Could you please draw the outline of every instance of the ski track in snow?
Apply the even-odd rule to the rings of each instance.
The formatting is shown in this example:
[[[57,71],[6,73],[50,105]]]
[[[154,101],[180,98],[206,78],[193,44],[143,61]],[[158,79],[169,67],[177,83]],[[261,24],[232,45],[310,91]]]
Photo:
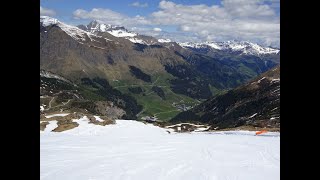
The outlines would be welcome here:
[[[46,130],[40,134],[40,179],[45,180],[59,180],[64,179],[87,180],[147,180],[151,179],[156,180],[266,180],[275,180],[280,179],[280,133],[267,133],[262,136],[254,136],[255,132],[245,131],[232,131],[205,133],[201,132],[193,133],[174,133],[168,134],[166,130],[155,126],[134,121],[121,120],[117,120],[117,124],[113,125],[103,126],[89,124],[85,116],[84,118],[77,120],[73,120],[79,123],[79,127],[59,133],[49,132],[48,130],[56,127],[56,121],[51,121]]]

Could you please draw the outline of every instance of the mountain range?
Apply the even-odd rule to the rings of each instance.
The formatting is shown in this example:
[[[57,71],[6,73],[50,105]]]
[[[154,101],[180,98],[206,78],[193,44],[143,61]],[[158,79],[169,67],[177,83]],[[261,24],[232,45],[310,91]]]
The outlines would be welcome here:
[[[182,112],[172,119],[172,122],[185,122],[185,121],[206,123],[211,125],[212,129],[225,128],[229,128],[241,126],[252,126],[262,128],[266,128],[271,127],[276,128],[280,128],[280,65],[260,75],[254,79],[241,86],[229,91],[224,94],[209,99],[199,105],[188,111]]]
[[[205,42],[201,43],[183,42],[174,42],[169,39],[159,39],[130,31],[124,27],[105,24],[99,21],[93,21],[86,25],[72,26],[47,16],[40,16],[40,69],[42,98],[40,104],[43,108],[43,112],[50,112],[43,105],[49,106],[49,102],[57,105],[61,111],[74,107],[97,114],[111,115],[118,118],[131,119],[139,119],[144,116],[151,116],[156,115],[160,120],[167,121],[181,112],[196,106],[205,100],[222,94],[226,91],[237,87],[245,83],[276,66],[280,63],[280,49],[268,47],[263,47],[254,43],[233,41],[223,42]],[[48,91],[43,89],[45,84],[52,88]],[[69,105],[63,105],[66,101]]]

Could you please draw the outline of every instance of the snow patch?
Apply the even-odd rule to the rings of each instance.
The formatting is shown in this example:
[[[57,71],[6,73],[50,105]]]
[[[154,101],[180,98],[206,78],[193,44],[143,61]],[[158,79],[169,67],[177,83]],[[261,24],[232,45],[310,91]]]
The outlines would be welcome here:
[[[158,42],[163,43],[167,43],[172,41],[169,39],[158,39]]]
[[[137,33],[130,32],[119,29],[120,30],[112,30],[107,32],[116,37],[132,37],[137,36]]]
[[[218,45],[218,44],[211,42],[212,43],[208,43],[207,45],[215,49],[221,50],[223,48]]]
[[[61,80],[66,82],[71,83],[71,82],[64,78],[55,74],[42,70],[40,70],[40,75],[41,77],[52,78]],[[47,86],[45,83],[44,86]]]
[[[149,45],[147,43],[140,39],[136,38],[124,38],[134,43],[144,44]]]
[[[55,117],[59,116],[63,116],[61,117],[66,116],[70,113],[61,113],[59,114],[55,114],[44,116],[47,118]]]
[[[105,121],[99,117],[101,116],[93,116],[95,117],[97,121],[101,122]]]
[[[193,131],[195,132],[200,132],[205,131],[210,129],[210,127],[202,127],[201,128],[197,128],[197,129]]]
[[[280,82],[280,78],[274,78],[276,79],[272,79],[271,82]]]
[[[265,77],[261,78],[259,81],[258,79],[258,83],[259,83],[263,80],[267,78]]]
[[[252,115],[248,118],[252,118],[256,116],[258,114],[256,113]]]

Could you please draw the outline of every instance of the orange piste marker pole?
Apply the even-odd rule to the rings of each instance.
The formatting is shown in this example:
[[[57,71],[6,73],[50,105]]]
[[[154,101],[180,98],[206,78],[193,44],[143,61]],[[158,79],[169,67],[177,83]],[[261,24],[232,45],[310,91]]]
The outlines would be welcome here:
[[[256,135],[262,134],[267,132],[269,131],[264,130],[256,132]]]

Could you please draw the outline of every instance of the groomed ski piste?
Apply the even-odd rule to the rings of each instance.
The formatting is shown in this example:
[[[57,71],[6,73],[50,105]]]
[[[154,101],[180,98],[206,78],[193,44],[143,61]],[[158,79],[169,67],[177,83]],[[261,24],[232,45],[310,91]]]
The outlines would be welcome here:
[[[230,131],[208,132],[176,133],[172,131],[168,133],[168,129],[161,128],[150,124],[145,124],[137,121],[123,120],[117,120],[115,125],[100,126],[88,123],[88,119],[85,117],[74,121],[80,123],[77,128],[61,132],[51,132],[57,125],[57,121],[50,121],[45,130],[40,132],[40,179],[45,180],[148,180],[261,180],[275,180],[280,179],[280,133],[270,132],[256,136],[254,131]]]

